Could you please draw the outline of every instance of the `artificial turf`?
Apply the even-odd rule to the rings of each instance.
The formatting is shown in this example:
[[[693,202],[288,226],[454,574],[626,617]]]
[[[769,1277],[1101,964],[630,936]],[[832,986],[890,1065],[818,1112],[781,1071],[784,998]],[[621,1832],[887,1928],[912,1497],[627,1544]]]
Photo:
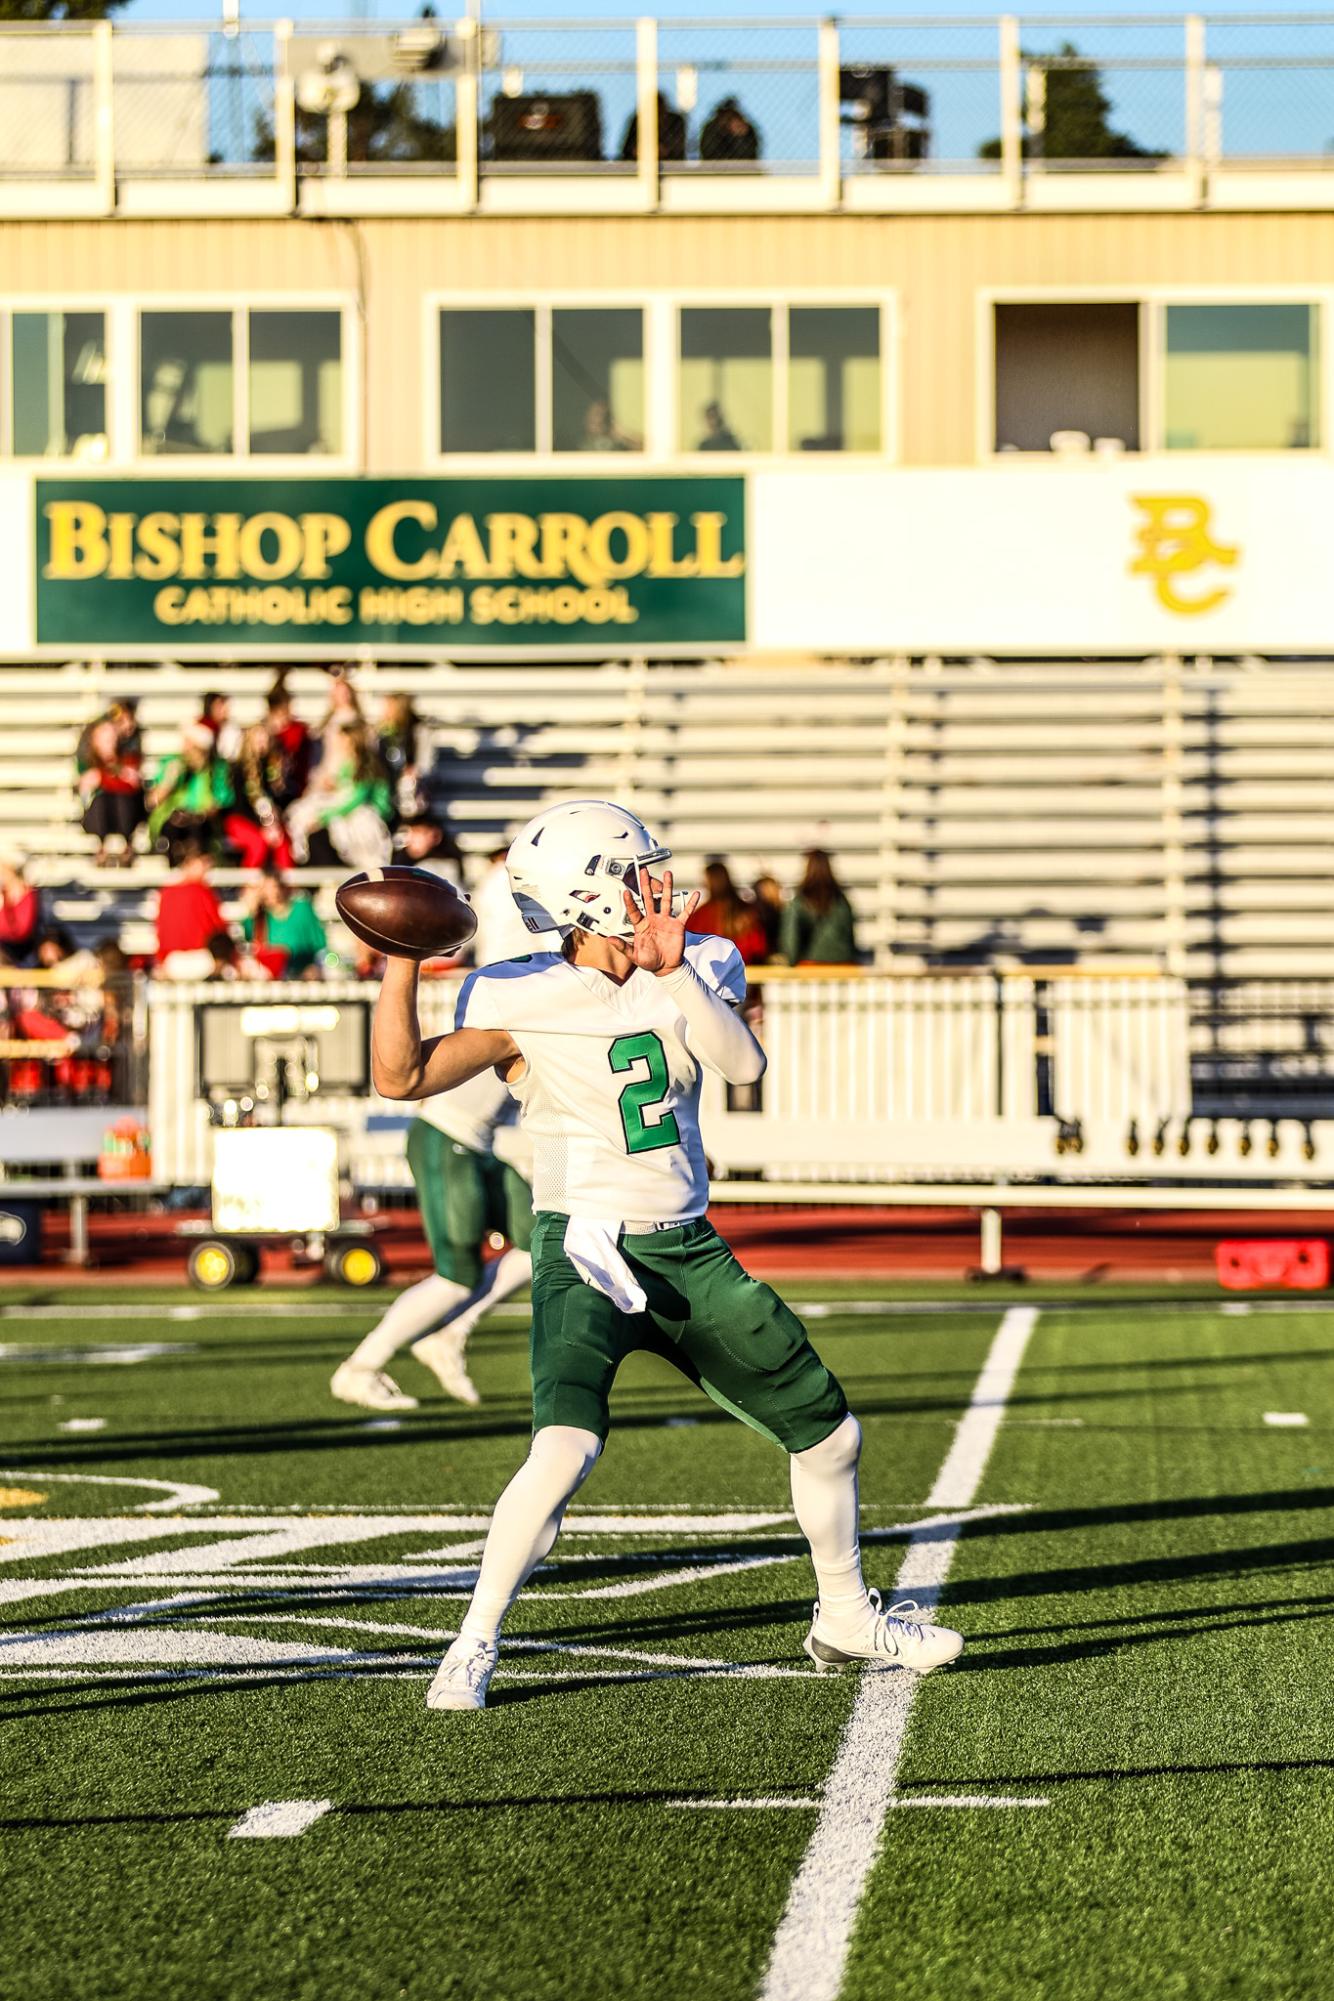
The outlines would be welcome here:
[[[0,1994],[88,2001],[295,2000],[753,1997],[817,1809],[677,1807],[679,1799],[817,1798],[836,1753],[857,1683],[799,1671],[811,1581],[790,1521],[710,1522],[719,1512],[786,1515],[782,1459],[653,1361],[635,1361],[617,1386],[613,1438],[551,1567],[520,1603],[491,1712],[464,1718],[427,1713],[421,1696],[465,1589],[483,1515],[524,1451],[527,1414],[523,1317],[496,1319],[473,1342],[476,1413],[432,1399],[390,1431],[328,1399],[327,1376],[364,1324],[343,1294],[192,1299],[114,1295],[79,1294],[32,1318],[13,1294],[0,1324],[0,1538],[22,1520],[113,1517],[90,1548],[21,1558],[0,1542],[0,1585],[74,1582],[76,1589],[0,1605],[0,1858],[6,1890]],[[978,1499],[1026,1509],[973,1522],[961,1539],[943,1601],[970,1641],[962,1663],[920,1687],[899,1774],[900,1797],[1042,1796],[1044,1808],[890,1811],[853,1940],[843,1995],[988,1996],[1318,1996],[1329,1984],[1324,1941],[1334,1882],[1325,1824],[1334,1715],[1324,1630],[1333,1597],[1332,1311],[1225,1313],[1212,1301],[1113,1297],[1088,1310],[1030,1291],[1041,1310]],[[841,1287],[812,1286],[828,1307],[811,1325],[866,1428],[863,1493],[869,1525],[884,1530],[918,1519],[1003,1310],[976,1294],[862,1312]],[[331,1800],[334,1805],[296,1839],[229,1840],[227,1830],[260,1801]],[[219,1499],[144,1517],[164,1493],[135,1479],[212,1488]],[[83,1350],[172,1342],[179,1352],[95,1367]],[[867,1542],[870,1579],[891,1586],[903,1539]],[[113,1583],[72,1573],[148,1558],[160,1567]],[[320,1537],[305,1548],[250,1543],[286,1524]],[[730,1679],[702,1662],[798,1671]],[[1307,1427],[1269,1428],[1265,1411],[1301,1412]],[[400,1380],[423,1395],[431,1382],[408,1362]],[[150,1539],[119,1544],[128,1518]]]

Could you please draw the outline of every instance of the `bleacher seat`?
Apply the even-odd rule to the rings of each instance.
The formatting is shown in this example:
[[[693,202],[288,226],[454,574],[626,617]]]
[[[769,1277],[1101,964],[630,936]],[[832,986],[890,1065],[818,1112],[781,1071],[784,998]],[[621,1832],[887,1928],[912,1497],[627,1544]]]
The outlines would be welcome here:
[[[1334,742],[1326,666],[1243,662],[896,662],[863,663],[535,666],[386,663],[357,670],[368,714],[380,693],[409,690],[427,727],[434,787],[464,851],[481,856],[549,800],[603,792],[630,801],[676,850],[681,878],[694,879],[710,854],[725,853],[742,883],[767,868],[790,884],[805,846],[829,846],[854,900],[866,949],[904,968],[1003,961],[1154,963],[1194,977],[1334,973],[1334,887],[1329,866],[1334,830],[1326,770]],[[27,853],[60,921],[89,937],[117,928],[130,950],[149,943],[148,898],[165,871],[159,856],[94,874],[91,841],[78,829],[73,757],[79,729],[117,693],[137,693],[149,759],[169,751],[206,688],[225,684],[242,725],[260,713],[272,666],[70,664],[0,669],[0,846]],[[299,713],[314,724],[324,712],[326,681],[317,667],[289,672]],[[225,902],[240,878],[220,870]],[[316,884],[327,908],[334,877]]]

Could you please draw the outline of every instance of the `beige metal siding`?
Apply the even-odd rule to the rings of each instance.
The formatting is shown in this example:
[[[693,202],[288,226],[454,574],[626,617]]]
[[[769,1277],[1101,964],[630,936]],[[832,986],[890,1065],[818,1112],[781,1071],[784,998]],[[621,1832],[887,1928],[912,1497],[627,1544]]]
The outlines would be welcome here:
[[[900,298],[902,457],[909,464],[967,463],[974,455],[976,295],[988,287],[1323,284],[1334,267],[1334,214],[1073,216],[612,218],[402,219],[343,222],[209,220],[171,221],[18,222],[0,225],[0,297],[28,293],[293,293],[340,291],[355,295],[364,270],[367,336],[367,464],[372,471],[411,470],[421,465],[426,358],[422,352],[424,294],[440,290],[637,289],[843,287],[894,288]]]

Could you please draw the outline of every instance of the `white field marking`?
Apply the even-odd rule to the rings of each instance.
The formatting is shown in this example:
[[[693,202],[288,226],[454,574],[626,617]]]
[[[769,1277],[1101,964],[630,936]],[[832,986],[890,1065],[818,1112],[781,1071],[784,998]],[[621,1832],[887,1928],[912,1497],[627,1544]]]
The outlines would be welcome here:
[[[849,1720],[825,1788],[824,1804],[777,1929],[760,2001],[836,2001],[865,1884],[878,1852],[886,1812],[891,1804],[917,1681],[909,1672],[863,1672]],[[968,1507],[978,1490],[1022,1356],[1039,1316],[1035,1307],[1012,1307],[1004,1313],[952,1446],[928,1497],[930,1506]],[[923,1525],[912,1534],[896,1579],[895,1595],[911,1595],[927,1609],[934,1605],[951,1566],[960,1531]]]
[[[59,1422],[58,1429],[64,1433],[79,1434],[100,1432],[106,1428],[108,1420],[103,1417],[74,1417]]]
[[[1251,1303],[1241,1302],[1228,1302],[1222,1304],[1219,1309],[1222,1314],[1229,1317],[1242,1317],[1250,1315],[1253,1310]]]
[[[893,1798],[889,1804],[896,1809],[903,1808],[1030,1809],[1050,1806],[1050,1799],[1042,1797],[991,1796],[987,1795],[901,1795]]]
[[[163,1495],[163,1499],[136,1504],[134,1511],[137,1515],[172,1512],[181,1507],[220,1501],[219,1491],[202,1485],[134,1477],[39,1471],[32,1469],[0,1469],[0,1479],[33,1479],[44,1483],[59,1482],[147,1489]]]
[[[333,1807],[332,1799],[319,1800],[292,1800],[264,1802],[252,1808],[228,1830],[228,1838],[288,1838],[300,1835]]]
[[[694,1799],[686,1798],[670,1800],[664,1803],[670,1808],[701,1810],[718,1809],[731,1810],[768,1809],[818,1809],[823,1804],[819,1798],[783,1797],[720,1799]]]
[[[13,1363],[25,1365],[132,1365],[165,1357],[197,1352],[197,1344],[142,1343],[131,1345],[44,1346],[40,1345],[0,1344],[0,1364]],[[140,1308],[137,1315],[142,1319],[144,1310]],[[86,1314],[80,1313],[73,1317],[83,1319]]]
[[[1266,1411],[1263,1415],[1263,1421],[1266,1426],[1278,1428],[1301,1428],[1309,1425],[1309,1417],[1303,1412]]]
[[[404,1427],[402,1418],[382,1417],[366,1420],[356,1427],[363,1432],[381,1433],[401,1431]]]

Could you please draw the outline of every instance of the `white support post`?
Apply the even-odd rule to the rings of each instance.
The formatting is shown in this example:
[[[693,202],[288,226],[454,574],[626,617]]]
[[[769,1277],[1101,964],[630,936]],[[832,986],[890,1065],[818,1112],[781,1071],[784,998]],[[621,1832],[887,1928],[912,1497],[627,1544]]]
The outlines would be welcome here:
[[[900,896],[902,800],[910,662],[906,656],[897,656],[888,663],[889,689],[881,815],[880,880],[877,898],[880,936],[876,952],[876,963],[890,965],[895,933],[898,925]]]
[[[830,210],[838,209],[842,199],[841,133],[839,85],[840,51],[838,23],[827,18],[818,24],[819,175],[823,205]]]
[[[1205,123],[1206,24],[1203,17],[1191,13],[1185,19],[1186,171],[1191,189],[1192,200],[1196,206],[1203,206],[1207,195]]]
[[[999,41],[1001,170],[1008,201],[1016,209],[1022,204],[1024,188],[1023,143],[1023,80],[1019,19],[1012,15],[1003,15],[999,21]]]
[[[92,24],[94,95],[93,150],[94,175],[107,213],[113,213],[116,205],[116,184],[114,118],[114,28],[109,20]]]
[[[456,175],[460,204],[466,210],[477,208],[479,191],[479,103],[482,51],[477,18],[470,15],[457,23],[457,34],[468,50],[468,62],[458,73],[455,82],[456,140]]]
[[[984,1275],[993,1276],[1000,1274],[1003,1268],[1003,1237],[1002,1216],[1000,1210],[992,1207],[985,1207],[980,1212],[980,1269]]]
[[[275,27],[274,66],[275,105],[274,111],[275,179],[282,190],[287,211],[295,214],[298,204],[296,158],[296,121],[295,80],[291,71],[290,56],[291,20],[280,20]]]
[[[1184,712],[1181,659],[1174,655],[1163,659],[1162,712],[1163,739],[1161,795],[1162,811],[1164,957],[1168,974],[1185,977],[1187,948],[1186,919],[1187,894],[1184,819]]]
[[[641,17],[636,21],[637,117],[637,178],[643,207],[650,212],[658,207],[660,194],[658,107],[658,43],[656,18]]]

